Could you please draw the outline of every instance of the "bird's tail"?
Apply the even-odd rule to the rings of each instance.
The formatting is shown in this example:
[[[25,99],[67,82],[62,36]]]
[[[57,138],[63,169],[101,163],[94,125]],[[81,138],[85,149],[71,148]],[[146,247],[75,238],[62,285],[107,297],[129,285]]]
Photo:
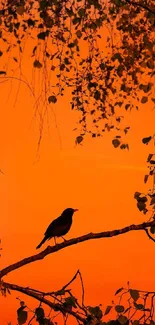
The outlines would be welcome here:
[[[47,239],[47,237],[45,236],[38,246],[37,245],[36,249],[39,249]]]

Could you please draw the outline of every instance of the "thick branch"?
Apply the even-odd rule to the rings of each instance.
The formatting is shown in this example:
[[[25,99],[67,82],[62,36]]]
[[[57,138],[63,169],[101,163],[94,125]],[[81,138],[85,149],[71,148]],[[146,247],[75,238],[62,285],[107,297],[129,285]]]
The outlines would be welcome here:
[[[54,246],[48,246],[45,250],[38,254],[30,256],[13,264],[8,266],[0,271],[0,278],[1,278],[14,270],[19,268],[30,263],[43,259],[46,256],[53,253],[65,248],[79,243],[82,242],[93,239],[106,238],[112,237],[127,233],[127,232],[134,231],[144,230],[149,227],[154,226],[155,226],[155,220],[154,220],[150,222],[147,222],[135,225],[134,224],[123,228],[110,231],[106,231],[98,233],[91,233],[75,238],[63,242]]]
[[[77,319],[83,322],[84,322],[85,318],[84,318],[75,312],[69,309],[70,308],[65,308],[62,304],[58,303],[54,303],[44,297],[44,293],[39,293],[38,295],[37,291],[34,290],[36,289],[31,289],[19,286],[15,284],[4,282],[3,281],[3,286],[6,288],[23,293],[29,296],[34,298],[39,301],[42,302],[47,305],[51,308],[58,311],[62,312],[62,314],[66,314],[67,313],[71,315]]]

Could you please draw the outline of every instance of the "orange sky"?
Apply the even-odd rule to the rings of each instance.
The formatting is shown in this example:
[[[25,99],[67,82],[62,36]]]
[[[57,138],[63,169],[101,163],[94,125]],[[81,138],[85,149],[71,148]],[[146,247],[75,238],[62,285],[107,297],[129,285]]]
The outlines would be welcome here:
[[[91,232],[110,230],[134,223],[142,223],[146,218],[136,209],[136,202],[133,197],[135,191],[147,191],[148,186],[143,184],[143,177],[146,171],[146,159],[152,148],[141,144],[141,138],[154,132],[154,112],[149,105],[141,106],[139,111],[126,112],[126,122],[132,127],[128,138],[130,146],[130,151],[122,151],[111,146],[112,133],[106,134],[100,139],[86,139],[82,146],[75,147],[73,130],[76,125],[76,114],[70,110],[68,98],[62,98],[54,108],[61,137],[62,147],[61,150],[57,131],[52,113],[50,117],[50,130],[46,130],[40,150],[40,158],[37,162],[36,153],[38,134],[38,125],[34,121],[30,127],[33,114],[32,102],[30,98],[28,89],[22,84],[16,105],[14,108],[15,93],[18,85],[14,82],[11,94],[9,96],[9,83],[1,84],[0,146],[1,150],[0,168],[4,171],[5,175],[0,175],[1,217],[1,229],[0,234],[3,250],[0,260],[1,268],[20,259],[36,253],[35,247],[39,243],[48,224],[67,207],[79,208],[79,212],[75,214],[72,227],[66,238],[70,238]],[[94,305],[102,303],[104,307],[113,300],[113,296],[118,287],[125,286],[129,279],[132,287],[149,290],[154,290],[154,271],[155,263],[154,258],[155,244],[147,238],[144,232],[133,232],[119,237],[85,242],[61,251],[46,258],[42,261],[34,263],[11,273],[6,277],[6,281],[43,290],[57,290],[73,276],[77,269],[81,270],[85,284],[86,304]],[[0,310],[1,324],[5,325],[10,321],[16,325],[16,310],[19,306],[19,302],[15,298],[20,296],[32,310],[38,305],[35,301],[18,293],[14,293],[7,298],[0,297]],[[74,292],[79,293],[79,285]]]

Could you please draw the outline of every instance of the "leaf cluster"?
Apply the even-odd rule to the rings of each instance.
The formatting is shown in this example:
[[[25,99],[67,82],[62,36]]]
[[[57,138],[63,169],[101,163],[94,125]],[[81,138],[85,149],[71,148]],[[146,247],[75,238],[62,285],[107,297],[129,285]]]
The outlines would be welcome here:
[[[106,131],[114,130],[121,132],[120,123],[122,119],[119,109],[130,110],[135,106],[138,110],[139,101],[143,105],[150,100],[155,104],[155,99],[152,95],[154,87],[153,79],[155,74],[154,69],[155,44],[154,33],[155,14],[153,0],[146,1],[145,5],[123,0],[110,0],[106,3],[101,0],[74,1],[58,0],[17,1],[3,0],[0,5],[0,48],[5,50],[0,50],[0,59],[9,56],[15,64],[19,65],[19,58],[13,54],[16,47],[22,55],[24,49],[25,41],[28,37],[33,40],[34,45],[32,49],[33,66],[35,70],[42,70],[45,88],[44,93],[48,104],[55,104],[60,96],[64,96],[66,90],[70,88],[71,96],[71,109],[79,111],[79,125],[80,133],[76,139],[76,144],[81,144],[86,134],[90,134],[94,137],[100,136]],[[116,137],[112,142],[115,148],[128,149],[128,145]],[[1,69],[0,74],[7,77],[7,71]],[[126,127],[123,132],[127,133],[128,129]]]

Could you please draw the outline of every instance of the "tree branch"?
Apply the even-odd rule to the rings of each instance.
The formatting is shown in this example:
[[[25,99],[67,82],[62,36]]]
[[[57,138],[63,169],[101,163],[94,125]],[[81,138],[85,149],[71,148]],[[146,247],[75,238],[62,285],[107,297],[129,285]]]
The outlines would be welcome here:
[[[137,7],[137,6],[145,10],[146,10],[155,15],[155,10],[153,10],[145,5],[138,2],[128,0],[124,0],[130,5],[134,5],[133,6]]]
[[[84,322],[85,318],[81,316],[77,313],[68,308],[64,307],[62,304],[58,303],[54,303],[44,297],[44,292],[40,292],[38,295],[37,289],[35,292],[35,289],[30,289],[25,287],[19,286],[18,285],[6,282],[4,282],[2,283],[3,287],[7,288],[11,290],[17,291],[25,294],[29,296],[34,298],[39,301],[42,302],[47,305],[54,310],[56,310],[62,312],[62,314],[66,314],[66,313],[71,315],[80,321]]]
[[[89,233],[85,235],[65,241],[61,243],[54,246],[48,246],[46,249],[39,253],[35,255],[30,256],[19,261],[13,264],[6,267],[0,271],[0,278],[1,278],[14,270],[15,270],[23,266],[42,259],[46,256],[48,255],[56,252],[67,247],[89,240],[103,238],[107,238],[116,236],[127,233],[127,232],[134,231],[144,230],[149,227],[154,226],[155,226],[155,220],[151,221],[135,225],[134,224],[123,228],[110,231],[106,231],[98,233]]]

